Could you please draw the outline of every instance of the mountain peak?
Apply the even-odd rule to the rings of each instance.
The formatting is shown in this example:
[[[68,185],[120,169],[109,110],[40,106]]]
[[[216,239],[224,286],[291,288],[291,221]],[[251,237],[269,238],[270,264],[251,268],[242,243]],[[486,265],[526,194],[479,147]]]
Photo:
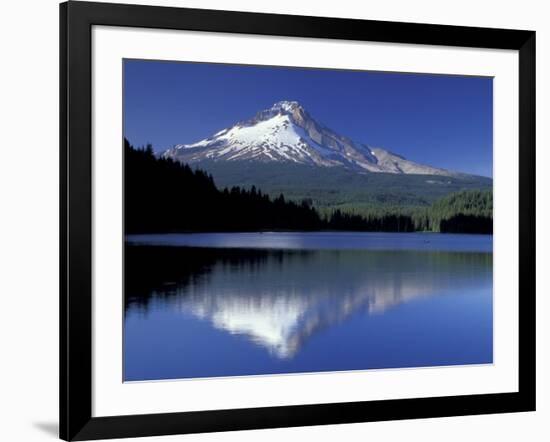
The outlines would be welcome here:
[[[452,172],[415,163],[385,150],[372,148],[364,144],[356,142],[331,130],[315,121],[297,100],[282,100],[259,112],[252,118],[237,123],[233,126],[222,130],[210,137],[192,144],[181,144],[167,150],[162,156],[188,163],[200,162],[204,160],[223,161],[253,161],[267,163],[293,163],[327,167],[342,167],[359,172],[380,172],[402,174],[420,174],[453,176]]]
[[[282,101],[277,102],[272,105],[271,110],[277,111],[288,112],[292,112],[296,110],[304,110],[303,106],[297,101],[282,100]]]
[[[310,118],[302,105],[297,101],[283,100],[275,103],[270,107],[258,112],[252,119],[239,123],[242,126],[248,126],[256,124],[261,121],[266,121],[271,119],[278,115],[287,116],[291,122],[303,128],[305,120],[309,120]]]

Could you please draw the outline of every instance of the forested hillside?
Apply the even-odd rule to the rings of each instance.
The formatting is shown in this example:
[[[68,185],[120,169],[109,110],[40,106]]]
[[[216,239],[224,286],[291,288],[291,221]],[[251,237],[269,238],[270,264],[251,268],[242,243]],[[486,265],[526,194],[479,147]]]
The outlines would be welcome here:
[[[371,213],[375,209],[386,208],[394,211],[424,206],[428,207],[437,200],[450,194],[464,190],[492,190],[492,178],[469,175],[446,176],[361,172],[353,171],[340,167],[327,167],[323,168],[291,163],[267,163],[248,161],[203,161],[192,163],[191,167],[206,171],[214,176],[216,184],[221,188],[236,186],[249,189],[253,185],[272,197],[276,197],[283,193],[287,199],[297,201],[308,200],[318,209],[321,215],[328,215],[337,208],[343,212],[364,215]]]
[[[310,198],[298,202],[281,193],[275,197],[268,195],[253,185],[247,189],[237,186],[219,189],[211,175],[199,169],[193,169],[176,161],[155,157],[151,145],[144,149],[135,149],[125,139],[125,233],[211,231],[319,230],[327,229],[334,230],[382,231],[402,232],[423,231],[469,233],[492,233],[492,192],[487,190],[471,190],[458,192],[435,201],[431,206],[398,205],[368,205],[358,213],[353,210],[323,208],[319,210]]]
[[[491,191],[464,191],[452,194],[438,200],[423,214],[417,215],[415,219],[416,227],[420,230],[429,230],[438,232],[487,233],[492,233],[493,200]]]

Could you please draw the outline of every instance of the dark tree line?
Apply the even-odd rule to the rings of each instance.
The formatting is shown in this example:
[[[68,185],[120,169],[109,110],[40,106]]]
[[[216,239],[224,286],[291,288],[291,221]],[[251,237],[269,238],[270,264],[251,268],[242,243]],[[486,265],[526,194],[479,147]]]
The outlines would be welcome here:
[[[458,214],[446,219],[441,220],[440,227],[440,231],[444,233],[493,233],[493,223],[491,218],[481,216]]]
[[[375,216],[365,216],[347,213],[343,213],[338,209],[325,219],[326,228],[333,230],[373,231],[372,232],[380,231],[395,232],[411,232],[415,231],[413,218],[409,215],[390,213],[382,213]]]
[[[174,160],[155,157],[151,146],[141,149],[134,149],[125,139],[125,228],[127,233],[154,232],[211,231],[301,230],[317,230],[324,227],[316,210],[307,201],[300,204],[290,201],[286,201],[283,195],[273,199],[253,187],[248,190],[238,187],[220,190],[215,186],[212,176],[200,170],[195,170]]]
[[[253,186],[249,189],[237,187],[218,189],[211,175],[173,160],[156,157],[150,145],[143,149],[135,149],[125,139],[125,232],[130,233],[207,231],[318,230],[326,229],[339,230],[405,232],[426,231],[462,233],[492,233],[492,193],[488,191],[465,191],[450,195],[437,201],[431,206],[404,213],[396,211],[378,210],[365,216],[336,210],[322,217],[309,199],[299,203],[285,199],[284,195],[273,198]]]

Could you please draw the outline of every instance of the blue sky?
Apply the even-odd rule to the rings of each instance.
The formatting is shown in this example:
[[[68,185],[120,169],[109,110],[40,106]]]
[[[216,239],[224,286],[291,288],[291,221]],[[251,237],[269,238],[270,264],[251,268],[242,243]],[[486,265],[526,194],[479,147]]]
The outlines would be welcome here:
[[[382,147],[417,162],[464,172],[492,177],[492,102],[492,78],[293,68],[130,60],[124,60],[124,125],[125,135],[133,145],[140,146],[150,142],[158,152],[175,144],[195,142],[239,121],[249,118],[280,100],[298,100],[315,120],[341,134],[375,147]]]

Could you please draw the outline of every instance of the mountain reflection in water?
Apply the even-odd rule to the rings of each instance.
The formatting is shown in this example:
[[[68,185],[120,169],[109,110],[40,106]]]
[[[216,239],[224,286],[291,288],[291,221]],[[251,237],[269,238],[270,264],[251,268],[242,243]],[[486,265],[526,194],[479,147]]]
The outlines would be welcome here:
[[[356,315],[379,315],[399,305],[415,299],[446,295],[450,289],[460,288],[466,294],[479,288],[480,282],[490,289],[492,274],[492,253],[427,251],[309,250],[215,249],[211,248],[138,246],[126,245],[126,316],[136,315],[145,321],[155,311],[171,311],[182,315],[182,321],[191,316],[210,323],[215,329],[239,336],[267,350],[271,356],[280,360],[287,360],[296,356],[311,337]]]

